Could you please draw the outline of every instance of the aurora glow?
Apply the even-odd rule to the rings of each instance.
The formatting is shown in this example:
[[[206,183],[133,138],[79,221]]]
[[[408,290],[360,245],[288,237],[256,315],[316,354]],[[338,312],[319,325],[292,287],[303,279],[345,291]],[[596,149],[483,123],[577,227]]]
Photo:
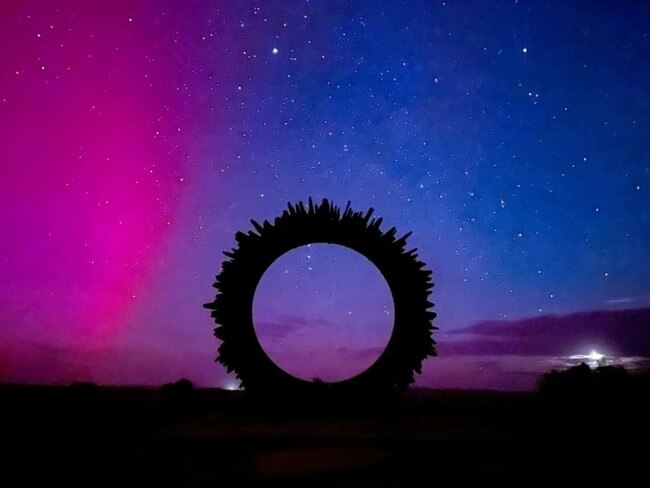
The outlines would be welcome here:
[[[233,380],[213,362],[217,345],[212,336],[213,323],[200,305],[213,298],[211,285],[225,250],[233,246],[235,232],[281,212],[287,201],[325,197],[361,209],[370,207],[401,232],[414,231],[410,243],[433,271],[441,353],[455,347],[456,331],[490,320],[517,320],[595,310],[641,309],[650,305],[650,160],[648,87],[650,83],[650,5],[642,2],[508,2],[189,1],[15,1],[0,5],[0,131],[3,153],[0,163],[0,380],[61,383],[76,379],[110,383],[158,384],[184,376],[202,385],[231,385]],[[466,354],[462,360],[449,356],[427,361],[420,385],[513,387],[510,369],[491,366],[489,383]],[[365,345],[376,346],[373,328],[366,328]],[[531,375],[514,386],[535,385]],[[559,347],[548,355],[576,354]],[[315,260],[327,266],[327,256]]]

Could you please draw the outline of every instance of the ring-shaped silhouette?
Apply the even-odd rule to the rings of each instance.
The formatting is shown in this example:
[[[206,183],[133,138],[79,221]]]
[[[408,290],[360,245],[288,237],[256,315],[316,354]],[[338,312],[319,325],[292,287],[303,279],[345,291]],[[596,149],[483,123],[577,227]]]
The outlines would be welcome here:
[[[382,218],[373,218],[373,208],[364,213],[352,211],[349,201],[343,212],[325,198],[320,204],[313,204],[311,197],[306,205],[302,202],[292,205],[271,223],[267,221],[261,224],[251,220],[254,229],[247,233],[237,232],[235,236],[238,246],[225,254],[229,259],[225,260],[213,286],[218,290],[215,300],[204,305],[210,312],[217,325],[213,333],[220,341],[217,360],[240,379],[242,388],[252,392],[306,392],[324,389],[334,392],[366,392],[387,393],[405,390],[414,380],[414,374],[420,373],[423,360],[427,357],[436,355],[432,333],[436,328],[432,323],[436,315],[429,297],[433,285],[431,273],[417,257],[416,248],[408,251],[404,248],[409,234],[397,239],[394,227],[385,232],[380,229]],[[389,286],[394,302],[394,326],[389,340],[383,352],[371,366],[354,377],[333,383],[310,382],[293,376],[283,370],[270,359],[261,346],[255,333],[252,310],[255,291],[264,273],[276,259],[293,249],[312,243],[327,243],[341,245],[362,254],[378,268]]]

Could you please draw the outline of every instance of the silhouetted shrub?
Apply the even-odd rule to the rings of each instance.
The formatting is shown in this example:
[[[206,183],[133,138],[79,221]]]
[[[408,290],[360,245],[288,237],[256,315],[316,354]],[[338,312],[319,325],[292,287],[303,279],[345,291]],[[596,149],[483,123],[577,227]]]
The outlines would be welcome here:
[[[195,401],[195,391],[193,383],[189,380],[184,378],[174,383],[168,383],[163,385],[160,390],[162,404],[163,408],[170,410],[176,413],[185,413],[189,411],[193,408]]]
[[[543,376],[539,384],[539,397],[544,406],[561,410],[566,414],[575,413],[596,415],[607,411],[608,415],[620,412],[630,406],[641,382],[635,382],[631,374],[623,366],[600,366],[593,369],[584,363],[562,371],[553,370]]]

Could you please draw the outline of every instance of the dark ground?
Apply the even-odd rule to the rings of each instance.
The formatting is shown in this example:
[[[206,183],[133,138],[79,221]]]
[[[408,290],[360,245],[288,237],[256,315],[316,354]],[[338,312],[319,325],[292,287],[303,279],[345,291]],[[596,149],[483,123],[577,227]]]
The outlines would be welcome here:
[[[647,443],[649,430],[647,395],[584,401],[567,397],[546,400],[535,394],[469,391],[412,390],[388,409],[371,404],[332,405],[315,413],[307,407],[271,406],[247,398],[243,393],[209,389],[175,391],[140,388],[110,388],[79,384],[70,387],[0,386],[3,479],[14,479],[14,486],[48,485],[129,486],[307,486],[311,487],[462,486],[477,483],[498,486],[560,485],[613,482],[617,485],[646,474],[649,461]]]

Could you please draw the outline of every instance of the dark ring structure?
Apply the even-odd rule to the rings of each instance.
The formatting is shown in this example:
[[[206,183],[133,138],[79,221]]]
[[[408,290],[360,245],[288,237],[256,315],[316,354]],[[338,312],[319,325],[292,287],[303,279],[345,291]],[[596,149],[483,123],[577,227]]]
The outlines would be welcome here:
[[[252,392],[281,392],[292,393],[328,390],[337,393],[351,392],[392,393],[405,390],[414,380],[415,373],[420,373],[423,360],[429,356],[435,356],[435,343],[432,337],[434,313],[429,298],[433,284],[430,278],[432,274],[417,257],[416,249],[405,251],[406,241],[410,233],[397,239],[394,227],[385,232],[380,229],[382,218],[373,218],[373,208],[364,213],[352,211],[349,201],[343,212],[325,198],[320,204],[313,204],[311,197],[306,205],[302,202],[292,205],[271,223],[266,220],[262,225],[252,220],[254,231],[236,233],[237,247],[224,254],[229,258],[224,262],[213,286],[218,290],[215,300],[204,305],[210,312],[217,325],[213,334],[221,341],[217,360],[240,379],[242,388]],[[394,327],[386,348],[377,360],[366,370],[350,379],[333,383],[310,382],[294,377],[280,368],[266,355],[255,334],[252,312],[255,291],[264,273],[276,259],[291,250],[312,243],[330,243],[347,247],[363,255],[377,267],[389,285],[394,303]]]

